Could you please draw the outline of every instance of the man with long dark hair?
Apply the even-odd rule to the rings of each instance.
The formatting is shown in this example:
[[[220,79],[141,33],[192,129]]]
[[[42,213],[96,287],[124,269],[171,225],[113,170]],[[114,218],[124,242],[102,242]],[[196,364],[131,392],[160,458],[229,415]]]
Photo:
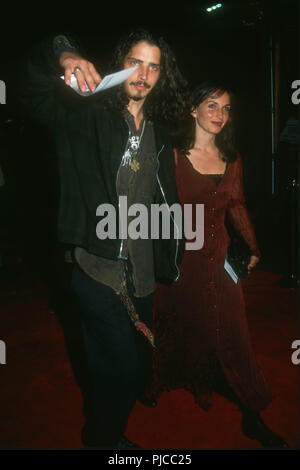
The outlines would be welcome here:
[[[91,381],[90,393],[86,405],[86,422],[82,435],[84,444],[89,447],[129,448],[133,445],[124,436],[129,415],[144,386],[150,366],[151,348],[154,344],[151,328],[153,293],[156,281],[170,283],[178,277],[178,267],[183,249],[183,240],[170,239],[132,238],[124,236],[128,227],[123,225],[119,233],[104,237],[99,228],[99,208],[109,205],[122,220],[120,197],[127,197],[128,206],[141,202],[150,212],[152,203],[169,205],[178,202],[170,131],[187,112],[186,85],[177,67],[175,59],[169,47],[163,39],[154,37],[146,31],[138,30],[121,39],[116,49],[113,71],[135,67],[134,71],[123,84],[110,90],[87,97],[81,97],[65,86],[59,76],[63,70],[65,83],[70,84],[72,73],[76,76],[80,91],[94,90],[101,78],[93,64],[82,57],[79,46],[68,35],[60,34],[48,39],[34,48],[27,63],[26,83],[22,95],[22,100],[32,116],[38,118],[54,132],[60,169],[61,190],[58,223],[58,239],[74,247],[75,264],[72,279],[72,287],[79,301],[81,309],[85,350]]]

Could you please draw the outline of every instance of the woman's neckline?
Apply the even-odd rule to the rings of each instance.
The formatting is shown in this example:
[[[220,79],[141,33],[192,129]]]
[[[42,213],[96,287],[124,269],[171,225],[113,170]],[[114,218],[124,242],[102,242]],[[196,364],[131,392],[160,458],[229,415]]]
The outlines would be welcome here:
[[[203,173],[199,171],[196,169],[195,168],[190,160],[187,155],[188,154],[184,154],[184,156],[190,165],[191,165],[192,169],[201,175],[206,176],[224,176],[227,170],[228,164],[228,162],[225,162],[226,164],[225,168],[224,173]]]

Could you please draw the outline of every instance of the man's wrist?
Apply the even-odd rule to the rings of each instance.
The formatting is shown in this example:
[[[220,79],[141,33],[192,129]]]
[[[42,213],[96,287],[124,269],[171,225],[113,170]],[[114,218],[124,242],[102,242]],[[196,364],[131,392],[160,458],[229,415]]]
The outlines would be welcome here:
[[[64,35],[59,35],[54,37],[53,42],[53,51],[58,60],[64,52],[71,52],[75,54],[79,54],[79,51],[75,44],[73,44],[71,40],[67,37]]]

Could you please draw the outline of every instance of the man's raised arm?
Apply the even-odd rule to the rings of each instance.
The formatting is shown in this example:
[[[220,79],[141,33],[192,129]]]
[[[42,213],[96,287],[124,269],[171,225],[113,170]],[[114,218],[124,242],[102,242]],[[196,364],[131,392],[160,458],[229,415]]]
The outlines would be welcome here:
[[[66,85],[70,85],[71,74],[75,73],[80,89],[87,92],[85,82],[89,87],[93,91],[101,79],[93,64],[84,58],[76,41],[68,35],[58,34],[47,38],[33,46],[24,62],[23,73],[21,79],[20,100],[23,107],[30,116],[42,122],[48,127],[53,127],[62,111],[61,107],[54,95],[55,85],[61,81],[59,77],[64,73]]]

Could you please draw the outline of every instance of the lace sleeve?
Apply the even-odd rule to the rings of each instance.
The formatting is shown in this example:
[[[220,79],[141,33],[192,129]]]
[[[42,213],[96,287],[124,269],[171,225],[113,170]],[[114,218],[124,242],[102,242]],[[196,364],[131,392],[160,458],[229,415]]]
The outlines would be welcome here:
[[[236,168],[235,178],[234,179],[231,197],[227,207],[227,214],[230,222],[235,230],[244,240],[250,248],[252,255],[260,257],[261,255],[256,239],[254,228],[249,216],[246,206],[244,194],[243,178],[242,163],[239,155],[237,160],[234,164]]]

